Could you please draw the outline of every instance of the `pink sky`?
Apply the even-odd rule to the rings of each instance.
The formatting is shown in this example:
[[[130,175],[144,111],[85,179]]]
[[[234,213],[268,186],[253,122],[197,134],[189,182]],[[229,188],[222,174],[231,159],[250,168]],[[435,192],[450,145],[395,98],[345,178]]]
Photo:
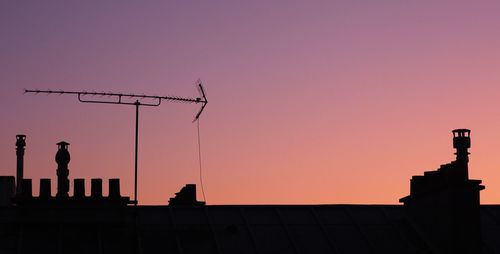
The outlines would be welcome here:
[[[22,95],[23,88],[126,92],[193,97],[198,95],[194,84],[199,77],[204,82],[209,102],[201,120],[202,145],[205,192],[208,204],[322,203],[397,203],[399,198],[408,195],[410,177],[454,160],[451,129],[471,128],[470,175],[487,185],[481,196],[483,203],[500,203],[500,113],[498,98],[500,91],[500,3],[493,1],[263,1],[94,1],[77,2],[56,1],[2,1],[0,5],[0,114],[2,126],[0,134],[0,175],[15,175],[15,134],[27,134],[25,175],[34,179],[34,191],[38,193],[38,179],[50,177],[55,191],[55,144],[63,139],[71,144],[70,178],[122,178],[122,194],[133,196],[134,107],[82,104],[70,96]],[[166,103],[157,108],[142,108],[140,121],[139,200],[142,204],[163,204],[186,183],[199,183],[196,125],[190,122],[198,110],[197,105]]]

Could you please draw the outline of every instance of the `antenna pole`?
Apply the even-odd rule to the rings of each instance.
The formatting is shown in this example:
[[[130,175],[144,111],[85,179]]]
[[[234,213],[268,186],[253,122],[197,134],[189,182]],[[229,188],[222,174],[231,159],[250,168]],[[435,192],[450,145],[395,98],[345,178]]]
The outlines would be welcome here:
[[[139,107],[140,103],[137,99],[135,103],[134,103],[136,111],[135,136],[135,166],[134,189],[134,202],[136,207],[138,204],[137,194],[137,190],[138,166],[138,137],[139,117]]]

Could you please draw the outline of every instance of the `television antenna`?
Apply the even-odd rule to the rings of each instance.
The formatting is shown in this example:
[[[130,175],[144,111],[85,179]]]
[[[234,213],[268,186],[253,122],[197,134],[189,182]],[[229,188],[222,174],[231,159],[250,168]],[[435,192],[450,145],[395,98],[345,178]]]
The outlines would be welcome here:
[[[86,103],[114,104],[121,105],[130,105],[135,106],[135,150],[134,173],[134,200],[132,201],[136,206],[138,203],[137,195],[138,149],[138,139],[139,117],[139,107],[144,106],[159,106],[163,100],[168,101],[201,104],[201,108],[195,116],[193,122],[198,120],[206,105],[208,103],[204,89],[200,80],[196,84],[200,94],[200,97],[190,98],[171,96],[158,96],[134,94],[103,92],[72,91],[56,90],[35,90],[25,89],[24,93],[42,94],[75,95],[77,96],[79,102]],[[95,100],[85,99],[89,96],[99,96],[108,98],[111,100]],[[140,99],[148,99],[152,102],[141,102]]]

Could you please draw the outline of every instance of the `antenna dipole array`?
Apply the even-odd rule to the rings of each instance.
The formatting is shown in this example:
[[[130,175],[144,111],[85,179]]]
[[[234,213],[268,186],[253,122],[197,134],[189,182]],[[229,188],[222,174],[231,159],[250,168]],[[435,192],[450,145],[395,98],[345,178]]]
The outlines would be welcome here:
[[[202,85],[201,83],[197,83],[198,87],[201,97],[194,98],[190,98],[171,96],[162,96],[139,94],[135,94],[104,92],[73,91],[53,90],[25,89],[23,93],[46,94],[53,94],[64,95],[62,94],[77,95],[78,101],[85,103],[97,103],[112,104],[135,105],[138,103],[142,106],[159,106],[163,100],[190,103],[201,103],[202,105],[199,111],[194,118],[193,122],[197,120],[201,114],[205,107],[208,102]],[[89,100],[84,98],[90,96],[98,96],[111,98],[116,100],[113,101],[97,100]],[[151,99],[155,101],[154,103],[150,103],[138,102],[139,99]],[[125,101],[123,99],[136,99],[136,102]]]
[[[208,103],[204,89],[200,81],[197,81],[197,87],[201,97],[192,98],[188,98],[172,96],[165,96],[147,95],[105,92],[72,91],[56,90],[37,90],[25,89],[23,93],[43,94],[76,95],[79,101],[79,102],[86,103],[116,104],[123,105],[131,105],[135,106],[136,115],[135,128],[135,149],[134,182],[134,199],[133,204],[138,205],[137,192],[137,183],[138,161],[138,137],[139,115],[139,106],[159,106],[163,100],[169,101],[201,104],[201,108],[195,116],[193,122],[198,120],[206,105]],[[87,99],[88,97],[92,97],[95,96],[106,97],[111,100],[103,100]],[[141,99],[149,99],[151,102],[142,102]]]

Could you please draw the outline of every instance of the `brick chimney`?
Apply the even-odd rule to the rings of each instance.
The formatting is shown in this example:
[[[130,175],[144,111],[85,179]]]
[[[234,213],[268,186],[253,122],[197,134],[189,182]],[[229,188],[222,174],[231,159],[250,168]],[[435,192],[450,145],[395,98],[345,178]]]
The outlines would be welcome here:
[[[471,180],[468,176],[468,168],[470,141],[470,129],[457,129],[452,131],[453,135],[453,146],[456,150],[456,160],[448,164],[442,165],[438,170],[425,172],[423,176],[413,176],[411,180],[410,195],[400,199],[404,206],[409,223],[435,253],[444,254],[453,253],[474,254],[481,253],[480,216],[480,191],[484,189],[480,180]]]

